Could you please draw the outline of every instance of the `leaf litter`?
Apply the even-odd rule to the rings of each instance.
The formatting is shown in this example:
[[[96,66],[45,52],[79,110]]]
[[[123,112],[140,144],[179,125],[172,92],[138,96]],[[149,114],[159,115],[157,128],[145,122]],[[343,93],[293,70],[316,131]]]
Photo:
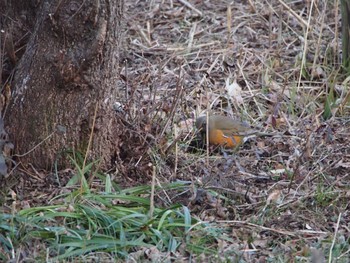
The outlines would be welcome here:
[[[116,157],[116,173],[113,178],[123,186],[136,185],[151,181],[152,165],[156,165],[159,182],[181,181],[191,183],[190,190],[181,194],[166,192],[168,200],[189,206],[192,216],[230,230],[216,241],[220,259],[239,257],[247,262],[263,262],[275,258],[285,261],[317,259],[330,255],[331,244],[337,245],[336,256],[345,263],[349,258],[348,246],[350,216],[348,211],[350,152],[350,127],[347,79],[340,74],[334,77],[340,66],[340,23],[337,6],[331,1],[288,1],[278,0],[228,1],[224,0],[208,1],[135,1],[125,0],[124,31],[122,35],[119,85],[120,91],[116,114],[122,130],[120,150]],[[191,143],[196,137],[192,120],[207,111],[232,116],[248,123],[261,131],[273,133],[273,136],[248,138],[242,147],[233,153],[210,149],[191,150]],[[30,177],[18,183],[19,194],[25,196],[25,190],[30,188],[31,203],[44,202],[57,194],[57,182],[34,168],[30,171],[22,171]],[[325,102],[331,90],[338,99],[329,104],[331,117],[324,120]],[[67,169],[59,173],[59,177],[65,178],[73,172]],[[158,202],[163,203],[161,193]]]
[[[157,89],[157,95],[160,100],[173,97],[177,89],[182,89],[181,96],[171,117],[167,112],[162,118],[171,118],[171,124],[165,132],[168,141],[174,141],[174,126],[181,138],[176,144],[177,149],[167,152],[165,163],[158,168],[160,177],[165,181],[176,180],[192,182],[194,191],[182,198],[174,197],[172,202],[182,202],[190,207],[195,215],[205,221],[222,221],[223,225],[236,230],[230,233],[235,242],[220,241],[221,256],[229,255],[231,250],[239,252],[246,261],[259,260],[276,255],[285,260],[299,257],[304,259],[329,252],[330,247],[322,241],[349,237],[347,204],[349,173],[349,140],[350,126],[348,105],[339,112],[340,102],[333,104],[333,117],[327,120],[322,119],[323,108],[329,87],[329,78],[339,67],[340,38],[339,33],[340,21],[334,21],[335,12],[339,12],[334,3],[327,2],[281,1],[219,1],[206,1],[177,1],[126,2],[126,27],[124,49],[129,59],[124,69],[129,71],[129,85],[134,89],[146,91]],[[233,153],[222,153],[218,149],[207,154],[205,150],[193,153],[187,149],[195,135],[191,120],[207,111],[238,118],[265,132],[271,132],[274,136],[249,138],[239,150]],[[334,80],[338,88],[334,92],[344,98],[343,75]],[[340,215],[341,236],[334,237],[337,220]],[[138,81],[146,74],[148,82]],[[348,258],[346,253],[341,257]]]

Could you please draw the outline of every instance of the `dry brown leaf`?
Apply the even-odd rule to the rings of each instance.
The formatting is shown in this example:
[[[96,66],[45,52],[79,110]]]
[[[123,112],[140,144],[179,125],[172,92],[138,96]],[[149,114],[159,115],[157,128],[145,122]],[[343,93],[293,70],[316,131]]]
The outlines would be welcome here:
[[[225,88],[228,94],[238,105],[242,105],[244,102],[242,95],[242,89],[240,85],[234,80],[231,84],[229,78],[227,78],[225,84]]]
[[[274,190],[274,191],[270,193],[268,197],[266,202],[267,204],[268,205],[272,203],[276,203],[275,204],[280,202],[281,200],[281,190]]]

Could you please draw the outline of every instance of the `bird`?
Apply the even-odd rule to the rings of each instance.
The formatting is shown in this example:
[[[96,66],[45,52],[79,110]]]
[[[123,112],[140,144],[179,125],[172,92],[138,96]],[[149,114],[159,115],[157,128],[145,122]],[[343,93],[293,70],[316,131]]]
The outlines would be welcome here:
[[[208,117],[205,115],[197,118],[195,122],[196,127],[200,132],[202,136],[202,140],[206,142],[206,131],[208,130],[209,145],[220,146],[226,149],[235,149],[239,147],[243,142],[245,137],[256,134],[258,132],[253,130],[246,124],[227,116],[217,115],[209,115]]]

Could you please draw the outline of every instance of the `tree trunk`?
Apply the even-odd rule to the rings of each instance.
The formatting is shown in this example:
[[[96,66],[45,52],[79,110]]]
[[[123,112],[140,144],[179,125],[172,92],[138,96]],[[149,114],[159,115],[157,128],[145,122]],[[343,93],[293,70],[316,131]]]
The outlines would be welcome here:
[[[66,164],[67,159],[63,158],[68,151],[80,151],[83,155],[87,152],[90,138],[92,135],[92,142],[89,154],[90,158],[101,158],[105,167],[109,165],[115,153],[118,143],[118,131],[112,105],[116,99],[117,89],[119,36],[123,7],[123,0],[63,0],[21,1],[13,0],[8,2],[6,8],[13,8],[14,15],[19,15],[23,10],[27,12],[26,26],[34,25],[29,30],[31,34],[24,53],[17,62],[12,89],[12,96],[9,104],[6,109],[5,120],[6,129],[15,147],[15,154],[22,163],[31,163],[37,167],[49,169],[53,163]],[[29,15],[33,15],[34,21],[31,20]],[[7,55],[12,52],[8,50]]]
[[[342,63],[345,68],[348,69],[350,64],[350,13],[350,1],[348,0],[341,0],[341,5],[342,25]]]

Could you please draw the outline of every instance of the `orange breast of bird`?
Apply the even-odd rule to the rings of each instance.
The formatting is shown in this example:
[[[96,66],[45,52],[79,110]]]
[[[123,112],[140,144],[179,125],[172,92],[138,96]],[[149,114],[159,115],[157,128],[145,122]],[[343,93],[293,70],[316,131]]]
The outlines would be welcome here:
[[[240,145],[242,144],[243,140],[244,137],[240,135],[233,135],[235,134],[230,135],[224,134],[223,130],[217,129],[209,129],[209,144],[214,145],[220,145],[225,147],[226,148],[235,148]]]
[[[209,145],[223,146],[225,148],[232,149],[236,148],[242,144],[245,136],[249,133],[251,134],[252,131],[249,126],[245,125],[245,124],[226,116],[214,115],[209,115],[207,120],[207,116],[202,116],[196,119],[196,127],[200,130],[203,135],[203,139],[206,140],[206,136],[205,135],[208,128]]]

